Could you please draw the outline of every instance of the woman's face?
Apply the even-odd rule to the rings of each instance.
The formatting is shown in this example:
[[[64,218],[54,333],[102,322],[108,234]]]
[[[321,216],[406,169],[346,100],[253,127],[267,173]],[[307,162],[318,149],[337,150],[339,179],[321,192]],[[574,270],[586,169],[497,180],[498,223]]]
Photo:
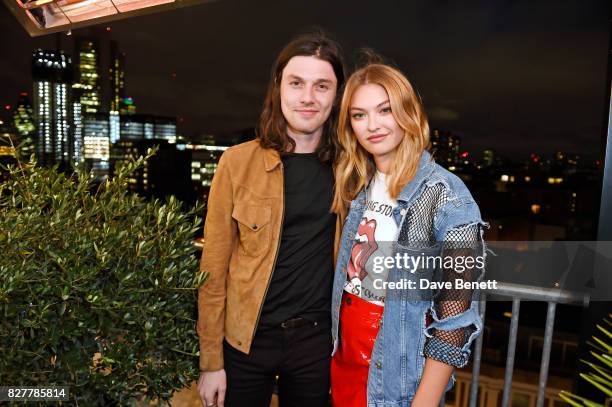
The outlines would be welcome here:
[[[377,84],[365,84],[358,87],[352,97],[349,110],[352,129],[360,145],[373,156],[378,170],[387,174],[396,154],[396,150],[404,136],[404,132],[396,121],[392,113],[388,94],[384,88]]]

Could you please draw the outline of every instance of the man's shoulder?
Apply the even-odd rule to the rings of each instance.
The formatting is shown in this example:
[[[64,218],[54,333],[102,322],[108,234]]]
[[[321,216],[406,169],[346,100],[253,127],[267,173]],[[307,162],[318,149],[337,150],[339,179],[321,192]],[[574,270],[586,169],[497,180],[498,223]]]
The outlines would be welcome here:
[[[238,159],[246,155],[250,155],[259,153],[264,151],[264,148],[260,144],[259,139],[255,139],[250,141],[245,142],[229,147],[223,154],[226,159]]]

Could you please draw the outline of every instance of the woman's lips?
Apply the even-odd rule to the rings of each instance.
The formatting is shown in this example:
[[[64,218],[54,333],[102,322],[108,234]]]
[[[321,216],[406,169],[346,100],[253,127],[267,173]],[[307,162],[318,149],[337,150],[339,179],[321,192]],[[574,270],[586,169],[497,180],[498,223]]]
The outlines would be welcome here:
[[[368,137],[367,140],[372,143],[377,143],[383,141],[386,136],[387,135],[375,135]]]

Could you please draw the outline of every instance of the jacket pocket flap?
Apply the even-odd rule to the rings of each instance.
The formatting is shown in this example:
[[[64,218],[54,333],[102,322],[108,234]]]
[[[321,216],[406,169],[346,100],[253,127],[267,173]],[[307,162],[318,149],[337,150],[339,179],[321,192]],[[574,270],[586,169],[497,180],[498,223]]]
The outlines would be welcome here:
[[[235,205],[231,216],[238,222],[249,229],[255,232],[262,228],[270,222],[271,214],[271,209],[269,206],[265,206],[242,204]]]

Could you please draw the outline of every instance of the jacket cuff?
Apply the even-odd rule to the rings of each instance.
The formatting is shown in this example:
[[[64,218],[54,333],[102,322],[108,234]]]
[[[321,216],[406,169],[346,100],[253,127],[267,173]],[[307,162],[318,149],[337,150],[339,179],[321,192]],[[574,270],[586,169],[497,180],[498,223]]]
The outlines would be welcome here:
[[[424,356],[455,367],[460,368],[464,367],[468,362],[470,354],[469,350],[465,351],[458,347],[433,336],[432,337],[428,337],[423,350]]]
[[[224,369],[223,349],[221,344],[218,350],[214,351],[208,350],[205,352],[201,350],[205,348],[201,342],[200,344],[199,365],[199,369],[201,372],[210,371],[215,371],[219,370]],[[206,347],[210,349],[210,345],[208,343]]]

